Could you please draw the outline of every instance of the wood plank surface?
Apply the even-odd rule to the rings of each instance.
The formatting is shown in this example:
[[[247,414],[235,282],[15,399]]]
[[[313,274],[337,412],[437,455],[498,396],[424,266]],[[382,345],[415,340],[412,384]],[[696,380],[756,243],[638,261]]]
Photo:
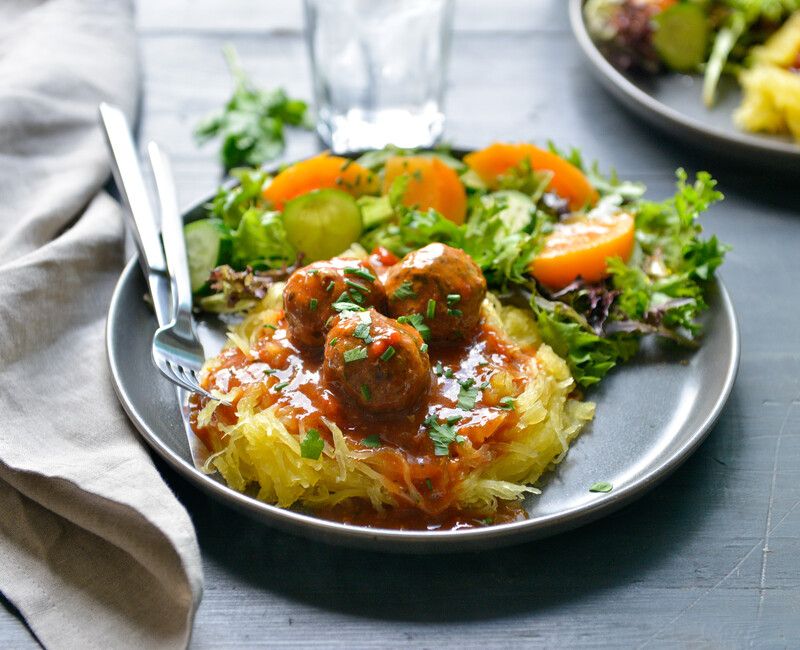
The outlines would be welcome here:
[[[711,210],[706,227],[734,246],[722,273],[738,312],[743,344],[738,380],[725,411],[706,442],[671,478],[633,505],[595,524],[543,541],[485,553],[422,557],[400,557],[334,548],[275,532],[210,500],[157,460],[158,467],[189,511],[197,527],[206,573],[205,595],[197,613],[192,648],[307,647],[311,648],[436,647],[483,648],[534,647],[629,647],[800,648],[800,192],[796,182],[674,143],[630,116],[594,82],[568,29],[565,0],[460,0],[457,9],[447,100],[447,140],[458,146],[478,146],[499,138],[579,145],[587,157],[617,168],[622,175],[646,181],[654,198],[670,194],[675,167],[708,168],[719,178],[726,200]],[[190,130],[202,115],[224,102],[231,85],[219,49],[232,42],[255,79],[266,86],[281,85],[302,98],[310,94],[299,1],[138,0],[143,76],[141,140],[156,139],[173,154],[182,202],[187,205],[208,194],[220,177],[213,149],[196,149]],[[0,610],[0,647],[24,647],[33,643],[22,624],[5,609]],[[312,153],[320,147],[310,133],[291,133],[286,159]]]

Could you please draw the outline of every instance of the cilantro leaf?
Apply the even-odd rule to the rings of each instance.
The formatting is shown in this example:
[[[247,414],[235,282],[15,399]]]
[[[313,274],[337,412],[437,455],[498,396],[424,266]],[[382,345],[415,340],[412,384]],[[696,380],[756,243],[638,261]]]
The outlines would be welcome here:
[[[211,114],[199,123],[194,132],[195,138],[200,145],[214,138],[221,139],[220,158],[226,171],[236,167],[256,167],[281,155],[285,147],[284,125],[312,128],[307,116],[307,105],[304,101],[290,98],[282,88],[269,91],[256,88],[244,72],[233,47],[224,47],[223,52],[234,79],[234,91],[224,108]]]
[[[364,446],[371,448],[377,448],[383,445],[380,438],[377,434],[373,434],[364,438],[361,442]]]
[[[454,442],[463,442],[466,438],[457,435],[455,425],[448,422],[440,423],[435,416],[431,415],[423,421],[428,430],[428,434],[434,445],[434,452],[436,456],[449,456],[449,445]]]
[[[474,379],[470,378],[459,382],[460,386],[457,403],[457,407],[463,410],[468,411],[474,408],[480,390]]]
[[[304,438],[300,443],[301,457],[315,460],[319,459],[324,447],[324,442],[321,437],[320,432],[316,429],[312,428],[307,430]]]
[[[430,336],[430,329],[424,322],[424,317],[420,314],[415,313],[413,314],[401,316],[397,318],[398,323],[409,324],[415,328],[420,334],[424,341],[428,340]]]
[[[413,286],[410,280],[404,280],[401,284],[393,293],[393,297],[399,300],[402,300],[410,298],[417,298],[417,293],[413,290]]]

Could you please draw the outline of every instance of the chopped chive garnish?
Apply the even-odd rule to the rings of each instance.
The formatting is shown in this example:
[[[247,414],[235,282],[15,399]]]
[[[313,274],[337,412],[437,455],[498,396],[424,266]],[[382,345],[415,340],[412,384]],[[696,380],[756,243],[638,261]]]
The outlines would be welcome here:
[[[376,280],[376,277],[366,269],[355,267],[348,267],[344,269],[345,274],[354,275],[363,279],[373,282]]]
[[[274,385],[273,389],[277,392],[279,392],[289,385],[290,381],[285,381]]]
[[[442,376],[443,372],[443,369],[442,362],[438,360],[433,369],[434,374],[438,377]]]
[[[335,286],[335,282],[334,281],[330,281],[328,285],[326,287],[326,292],[332,292]]]
[[[428,344],[424,342],[422,346],[420,346],[420,352],[425,353],[428,351]]]
[[[451,306],[457,303],[461,300],[461,295],[459,294],[448,294],[446,300],[447,300],[447,304]]]
[[[329,345],[331,347],[335,346],[338,341],[338,337],[334,337],[330,340]]]
[[[447,367],[444,371],[444,376],[447,378],[452,378],[454,377],[454,373],[452,369],[452,368]]]
[[[590,492],[596,492],[605,493],[609,492],[613,489],[613,485],[608,482],[603,481],[601,482],[595,482],[589,489]]]
[[[318,304],[318,299],[314,298],[311,298],[309,302],[309,309],[312,311],[316,311]]]
[[[277,372],[275,369],[269,368],[265,368],[267,369],[264,369],[263,373],[268,376],[276,373]]]
[[[484,381],[479,387],[480,390],[484,390],[490,386],[490,382],[488,381]]]
[[[430,491],[433,491],[433,486],[432,482],[430,478],[426,478],[425,481],[426,485]]]
[[[447,424],[451,425],[455,424],[461,420],[461,416],[457,415],[449,416],[446,420]]]
[[[507,396],[500,399],[499,404],[500,408],[507,410],[515,410],[515,397]]]
[[[275,325],[269,324],[265,324],[264,323],[263,328],[273,329],[271,330],[277,330],[277,328]]]
[[[477,367],[483,367],[489,365],[489,362],[487,361],[483,361],[479,363],[478,362]]]
[[[385,362],[389,360],[394,356],[396,352],[394,347],[390,345],[380,356],[380,360]]]
[[[345,363],[348,363],[360,360],[367,359],[367,347],[357,347],[345,351],[343,356]]]
[[[460,317],[464,314],[461,310],[457,309],[448,309],[447,312],[448,315],[454,317]]]
[[[308,271],[308,275],[310,275],[314,276],[318,274],[320,270],[316,269],[312,269]]]
[[[361,393],[365,400],[366,401],[370,401],[371,399],[371,391],[368,385],[366,384],[362,384],[360,388]]]
[[[350,287],[364,294],[369,293],[370,289],[364,285],[358,282],[345,278],[345,284]]]
[[[350,288],[349,293],[350,297],[355,304],[363,305],[365,301],[365,295],[356,290]]]
[[[380,447],[382,444],[380,437],[376,434],[374,434],[364,438],[362,441],[362,444],[367,447],[374,448]]]
[[[427,308],[426,314],[428,319],[434,318],[435,314],[436,305],[436,301],[432,299],[428,299]]]
[[[393,294],[394,298],[401,300],[409,298],[416,298],[417,296],[416,292],[413,290],[413,286],[410,281],[406,280],[397,288]]]

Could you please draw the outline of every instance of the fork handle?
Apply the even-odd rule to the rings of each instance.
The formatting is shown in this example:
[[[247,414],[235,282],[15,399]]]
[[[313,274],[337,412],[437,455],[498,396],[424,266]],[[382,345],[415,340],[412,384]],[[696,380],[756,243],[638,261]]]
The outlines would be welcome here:
[[[170,283],[165,260],[158,234],[158,226],[146,190],[137,153],[126,117],[120,109],[103,102],[98,109],[111,155],[111,167],[115,181],[126,209],[125,213],[134,236],[139,254],[139,261],[148,283],[158,324],[162,326],[170,322]]]
[[[148,152],[156,188],[161,216],[162,235],[168,270],[172,280],[173,290],[173,321],[178,332],[188,338],[193,335],[192,306],[192,293],[183,228],[183,223],[178,206],[177,193],[171,166],[168,156],[154,141],[148,144]]]

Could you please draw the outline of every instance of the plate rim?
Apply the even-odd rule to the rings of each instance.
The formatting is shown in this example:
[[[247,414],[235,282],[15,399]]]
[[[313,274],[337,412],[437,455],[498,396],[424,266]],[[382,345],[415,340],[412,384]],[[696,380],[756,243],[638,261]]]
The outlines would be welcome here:
[[[591,65],[600,82],[614,95],[643,118],[665,131],[669,131],[668,124],[685,139],[698,138],[712,141],[715,145],[734,150],[740,154],[751,153],[755,150],[764,154],[778,154],[783,160],[800,161],[800,144],[775,139],[765,135],[752,134],[742,131],[727,131],[708,126],[662,103],[636,85],[612,65],[602,54],[592,40],[586,28],[582,10],[586,0],[570,0],[569,15],[571,30],[584,55]]]
[[[121,359],[116,358],[114,340],[116,319],[125,316],[122,295],[133,274],[139,273],[138,255],[134,255],[126,264],[117,281],[108,309],[104,340],[114,391],[126,414],[146,443],[181,476],[211,496],[241,511],[284,531],[330,543],[366,549],[405,553],[440,553],[500,547],[546,537],[590,523],[634,501],[672,474],[704,441],[718,419],[731,393],[737,374],[741,351],[739,325],[727,288],[719,277],[714,278],[719,297],[719,307],[725,314],[730,327],[731,339],[730,353],[724,379],[712,408],[705,415],[700,425],[681,447],[626,485],[586,503],[540,517],[479,528],[438,531],[410,531],[349,525],[268,504],[238,491],[204,473],[171,449],[149,425],[127,393],[120,369]],[[207,197],[182,211],[182,218],[189,221],[211,198]]]

